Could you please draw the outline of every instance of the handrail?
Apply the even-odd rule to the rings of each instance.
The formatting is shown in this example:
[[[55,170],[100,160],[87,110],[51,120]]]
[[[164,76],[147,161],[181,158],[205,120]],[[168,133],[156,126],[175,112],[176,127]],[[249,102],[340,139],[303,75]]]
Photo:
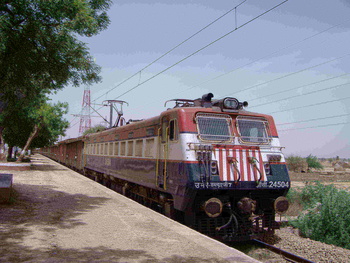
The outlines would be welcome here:
[[[156,185],[158,188],[158,179],[159,165],[160,151],[161,145],[160,134],[161,126],[158,130],[158,136],[157,149],[156,164]]]
[[[237,164],[238,160],[236,158],[232,158],[231,160],[230,158],[230,162],[234,168],[237,172],[238,176],[238,178],[239,179],[235,180],[236,185],[241,179],[241,174],[237,166]]]
[[[167,184],[166,186],[167,180],[167,165],[169,145],[169,125],[166,129],[166,140],[164,152],[164,167],[163,182],[164,190],[166,190]]]
[[[256,181],[259,182],[260,182],[262,177],[262,174],[256,163],[256,162],[260,162],[256,159],[258,158],[252,157],[250,157],[249,160],[250,163],[253,167],[254,168],[257,170],[260,176],[258,180]],[[254,176],[255,178],[255,173]]]

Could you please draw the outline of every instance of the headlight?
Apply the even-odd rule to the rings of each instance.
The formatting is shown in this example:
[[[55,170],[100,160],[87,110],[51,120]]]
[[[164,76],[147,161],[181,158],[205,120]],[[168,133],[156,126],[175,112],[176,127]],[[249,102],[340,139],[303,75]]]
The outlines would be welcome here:
[[[220,215],[222,211],[223,205],[220,199],[216,198],[211,198],[205,202],[204,205],[204,210],[209,217],[216,217]]]
[[[226,98],[214,101],[212,104],[214,106],[221,107],[219,108],[223,111],[229,111],[227,112],[240,110],[244,107],[246,107],[248,106],[248,102],[244,101],[245,102],[239,102],[236,98],[228,97]]]
[[[238,109],[239,105],[239,101],[237,99],[233,98],[226,98],[223,103],[225,108],[230,109]]]
[[[277,213],[282,214],[286,212],[288,210],[289,206],[289,202],[286,197],[282,196],[278,197],[274,202],[274,208]]]

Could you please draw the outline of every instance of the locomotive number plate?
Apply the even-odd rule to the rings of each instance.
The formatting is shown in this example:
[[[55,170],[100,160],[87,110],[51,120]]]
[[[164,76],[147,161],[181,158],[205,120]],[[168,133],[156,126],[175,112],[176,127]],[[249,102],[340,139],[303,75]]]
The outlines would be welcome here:
[[[290,182],[288,181],[270,181],[266,182],[260,182],[257,187],[258,188],[289,188],[290,186]]]

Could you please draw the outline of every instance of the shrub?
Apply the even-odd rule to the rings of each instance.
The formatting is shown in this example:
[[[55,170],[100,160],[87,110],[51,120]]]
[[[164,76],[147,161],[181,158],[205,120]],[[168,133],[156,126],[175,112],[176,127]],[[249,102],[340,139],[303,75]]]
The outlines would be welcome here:
[[[300,199],[307,211],[300,216],[299,216],[297,220],[291,222],[292,225],[300,229],[300,230],[306,237],[329,244],[333,244],[350,250],[350,193],[346,191],[337,189],[332,185],[326,186],[318,183],[315,185],[309,185],[304,188],[300,194]]]
[[[306,171],[307,169],[307,164],[305,159],[299,156],[294,156],[292,155],[286,158],[286,159],[289,170],[296,172]]]
[[[100,125],[97,125],[87,130],[82,134],[85,135],[98,132],[103,131],[107,129],[108,128],[104,126],[99,124]]]
[[[306,158],[307,166],[308,164],[308,169],[314,168],[315,169],[319,170],[323,169],[323,168],[322,164],[321,164],[316,156],[312,156],[311,154]]]

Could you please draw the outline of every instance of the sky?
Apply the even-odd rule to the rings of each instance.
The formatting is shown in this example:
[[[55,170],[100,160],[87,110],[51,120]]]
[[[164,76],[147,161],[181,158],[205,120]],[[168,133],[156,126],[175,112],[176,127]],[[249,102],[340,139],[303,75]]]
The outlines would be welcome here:
[[[332,157],[350,158],[350,77],[349,73],[350,45],[350,0],[290,0],[285,2],[281,0],[235,0],[231,1],[187,0],[121,0],[114,1],[108,13],[111,20],[110,26],[98,35],[90,38],[80,38],[88,47],[97,64],[101,66],[102,82],[90,86],[92,106],[105,118],[109,119],[109,108],[100,106],[104,100],[118,99],[129,103],[123,107],[125,119],[144,119],[158,115],[165,110],[164,102],[174,98],[195,99],[211,91],[215,98],[234,97],[249,104],[246,110],[273,115],[285,155]],[[65,118],[71,122],[65,139],[79,136],[79,117],[72,115],[81,113],[84,87],[68,87],[51,96],[52,102],[61,101],[69,102],[69,113]],[[103,119],[92,111],[92,126],[103,123]]]

